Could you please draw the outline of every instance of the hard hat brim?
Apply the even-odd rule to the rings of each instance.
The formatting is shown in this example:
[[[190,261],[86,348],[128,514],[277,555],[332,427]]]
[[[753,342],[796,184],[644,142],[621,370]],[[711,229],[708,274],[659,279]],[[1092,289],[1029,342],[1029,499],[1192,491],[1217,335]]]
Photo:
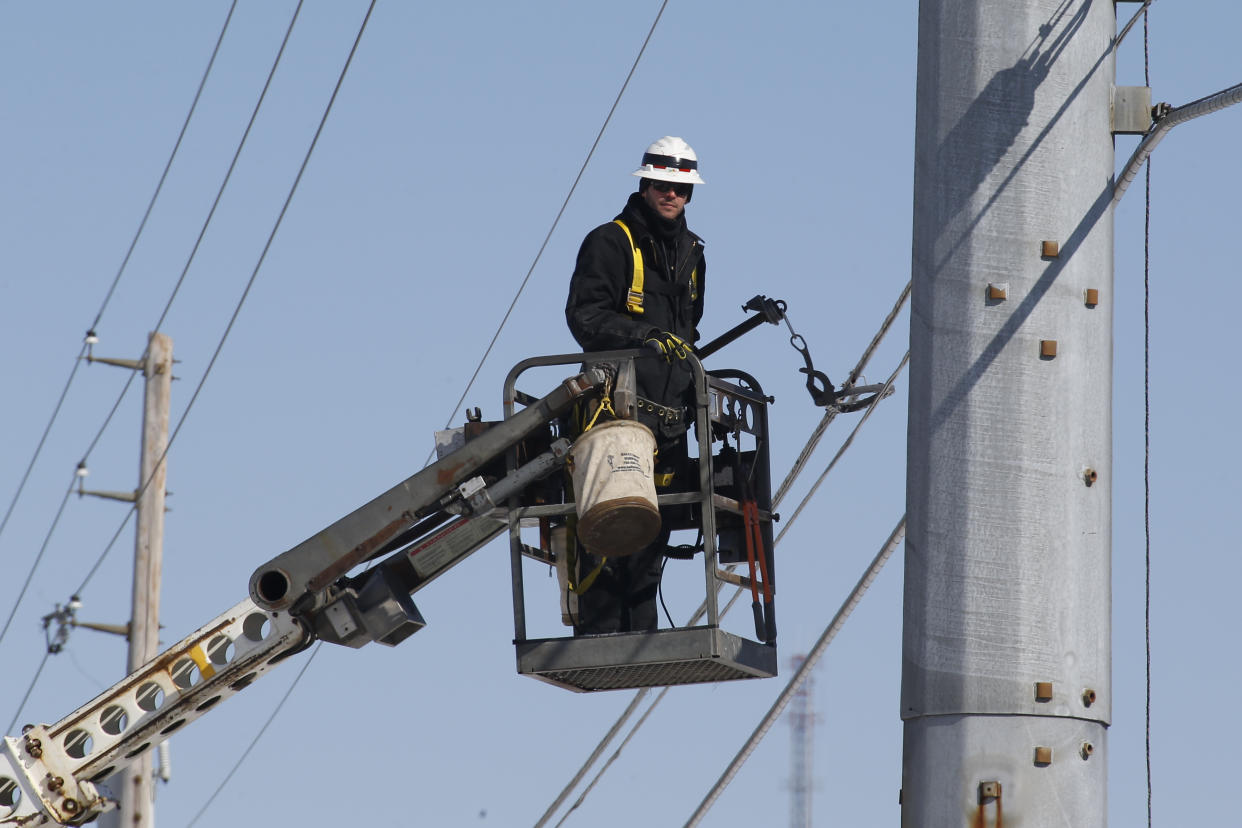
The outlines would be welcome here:
[[[650,165],[644,165],[631,174],[637,177],[678,183],[701,184],[705,183],[697,171],[654,167]]]

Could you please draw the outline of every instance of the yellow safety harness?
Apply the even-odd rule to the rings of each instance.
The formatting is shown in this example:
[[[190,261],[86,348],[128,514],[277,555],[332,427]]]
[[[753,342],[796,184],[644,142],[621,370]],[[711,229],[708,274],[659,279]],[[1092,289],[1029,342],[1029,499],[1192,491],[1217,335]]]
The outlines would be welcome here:
[[[636,315],[642,315],[644,311],[643,303],[644,299],[644,266],[641,252],[637,247],[631,231],[623,221],[618,219],[613,222],[620,226],[625,234],[631,248],[633,265],[633,274],[630,288],[627,295],[626,308],[629,313]],[[697,282],[697,266],[691,273],[690,282],[691,300],[695,301],[698,297]]]

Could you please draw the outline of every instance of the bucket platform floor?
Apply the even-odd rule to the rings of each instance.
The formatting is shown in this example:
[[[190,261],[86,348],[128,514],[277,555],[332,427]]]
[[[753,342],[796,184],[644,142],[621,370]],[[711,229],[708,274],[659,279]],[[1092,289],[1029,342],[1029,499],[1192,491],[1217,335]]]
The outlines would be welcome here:
[[[713,627],[694,627],[653,631],[516,641],[518,672],[578,692],[651,687],[773,677],[777,674],[777,647],[758,643]]]

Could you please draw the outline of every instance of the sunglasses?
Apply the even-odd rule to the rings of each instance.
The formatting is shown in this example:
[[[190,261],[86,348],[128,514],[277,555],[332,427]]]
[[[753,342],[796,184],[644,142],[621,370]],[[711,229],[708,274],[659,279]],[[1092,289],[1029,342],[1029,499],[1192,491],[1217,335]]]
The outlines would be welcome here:
[[[682,198],[688,198],[692,191],[693,185],[685,183],[677,183],[659,180],[652,180],[650,186],[658,192],[665,193],[672,191],[678,196]]]

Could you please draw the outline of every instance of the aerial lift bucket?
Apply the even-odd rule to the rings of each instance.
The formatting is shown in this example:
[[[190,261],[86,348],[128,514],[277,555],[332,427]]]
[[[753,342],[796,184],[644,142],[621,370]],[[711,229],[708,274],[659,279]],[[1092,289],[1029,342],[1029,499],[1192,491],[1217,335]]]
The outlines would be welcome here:
[[[766,399],[754,379],[740,372],[726,372],[736,383],[706,374],[696,358],[689,356],[695,376],[699,479],[697,490],[653,496],[645,507],[633,505],[634,493],[584,486],[579,480],[583,437],[574,445],[574,491],[581,502],[526,505],[511,500],[508,511],[512,564],[517,665],[519,673],[579,692],[688,684],[774,676],[778,673],[774,621],[754,641],[721,628],[717,594],[724,582],[749,585],[751,581],[720,569],[717,548],[718,527],[742,521],[746,507],[735,486],[716,489],[712,460],[713,424],[732,433],[747,432],[756,443],[753,461],[762,493],[758,519],[770,525]],[[623,547],[607,536],[618,529],[623,517],[647,520],[645,510],[669,507],[663,519],[674,529],[692,528],[683,521],[668,516],[693,514],[693,526],[702,530],[706,594],[701,618],[692,626],[653,631],[567,637],[528,639],[522,568],[523,555],[556,566],[555,553],[545,554],[521,541],[522,522],[561,520],[576,514],[588,519],[605,503],[606,529],[578,524],[578,539],[594,551],[606,554],[600,545]],[[526,359],[511,370],[504,389],[506,419],[514,414],[514,403],[530,398],[515,388],[518,377],[529,368],[581,362],[582,353]],[[641,349],[587,354],[588,362],[623,362],[648,355]],[[605,423],[587,431],[585,437],[594,432],[634,435],[634,430]],[[623,449],[638,457],[650,457],[650,448],[641,440]],[[606,458],[611,452],[615,469],[619,451],[616,445],[609,450],[591,448],[590,453]],[[767,573],[772,573],[771,546],[767,546]],[[629,538],[629,549],[637,548],[643,539]],[[653,539],[661,524],[653,521],[649,530]],[[597,470],[610,468],[606,459],[596,462]]]

